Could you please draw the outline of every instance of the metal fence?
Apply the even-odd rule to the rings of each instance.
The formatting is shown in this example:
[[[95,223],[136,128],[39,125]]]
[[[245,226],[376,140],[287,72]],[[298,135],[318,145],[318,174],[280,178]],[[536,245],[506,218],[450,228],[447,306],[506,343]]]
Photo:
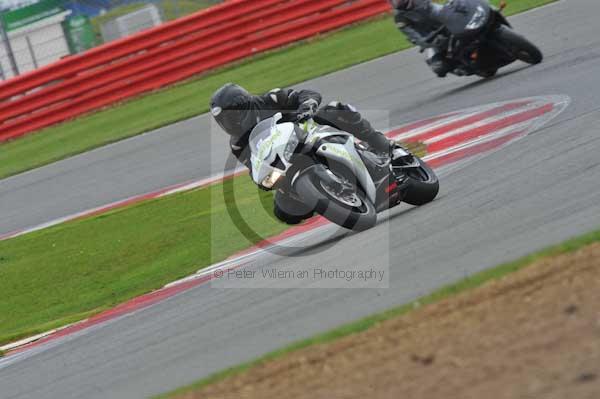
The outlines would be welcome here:
[[[8,41],[4,38],[0,43],[0,78],[5,79],[14,76],[36,69],[41,66],[49,64],[70,54],[67,42],[59,28],[53,27],[46,27],[42,35],[31,36],[25,35],[19,38]]]
[[[38,68],[73,54],[79,53],[98,45],[150,28],[219,3],[225,0],[1,0],[0,5],[0,65],[0,79],[4,80]],[[23,14],[22,20],[29,23],[18,26],[11,26],[3,19],[6,15]],[[42,19],[33,18],[27,14],[48,15]],[[50,12],[59,6],[65,13]],[[30,9],[37,9],[39,13],[29,12]]]
[[[70,0],[68,6],[72,9],[75,14],[82,13],[91,16],[101,15],[105,13],[112,14],[120,14],[137,7],[142,7],[147,4],[153,4],[158,8],[162,16],[165,21],[172,20],[218,3],[225,0]]]
[[[387,0],[231,0],[201,13],[196,13],[135,35],[99,46],[83,54],[73,56],[0,84],[0,141],[12,139],[99,108],[151,91],[251,56],[321,34],[389,12],[390,6]]]

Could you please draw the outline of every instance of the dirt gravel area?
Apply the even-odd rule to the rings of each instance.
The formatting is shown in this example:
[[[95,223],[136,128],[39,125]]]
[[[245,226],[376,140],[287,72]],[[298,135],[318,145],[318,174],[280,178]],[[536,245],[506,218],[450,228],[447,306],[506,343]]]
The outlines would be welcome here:
[[[238,398],[282,399],[380,398],[409,399],[526,398],[545,399],[600,398],[600,243],[585,247],[573,253],[540,260],[526,268],[480,287],[381,323],[366,331],[326,344],[306,348],[260,365],[240,374],[182,396],[186,398]]]

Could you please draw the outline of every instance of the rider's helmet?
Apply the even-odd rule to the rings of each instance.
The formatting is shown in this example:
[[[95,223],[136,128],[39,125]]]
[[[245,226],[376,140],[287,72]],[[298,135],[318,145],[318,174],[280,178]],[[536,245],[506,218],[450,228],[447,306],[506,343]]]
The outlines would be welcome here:
[[[215,92],[212,97],[210,104],[211,112],[216,121],[226,133],[237,138],[242,136],[256,125],[257,116],[253,109],[253,96],[241,86],[231,83],[227,83]]]
[[[413,0],[391,0],[392,7],[395,9],[400,10],[410,10],[414,7]]]

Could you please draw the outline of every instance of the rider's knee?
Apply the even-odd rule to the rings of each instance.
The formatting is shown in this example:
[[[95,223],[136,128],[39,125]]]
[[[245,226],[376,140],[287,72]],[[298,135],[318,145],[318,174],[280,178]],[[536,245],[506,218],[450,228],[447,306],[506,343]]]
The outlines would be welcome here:
[[[430,67],[434,73],[441,77],[445,77],[452,69],[452,68],[448,61],[444,57],[444,56],[438,53],[434,53],[431,57],[427,58],[427,63]]]
[[[332,101],[322,108],[323,110],[328,111],[334,111],[353,112],[358,112],[356,108],[353,106],[349,104],[338,101]]]
[[[320,109],[316,116],[331,125],[338,126],[341,124],[354,124],[360,122],[362,118],[361,114],[357,110],[354,106],[338,101],[332,101]]]
[[[440,77],[444,77],[451,71],[451,67],[448,64],[448,63],[442,60],[436,60],[438,61],[433,61],[429,64],[433,72]]]

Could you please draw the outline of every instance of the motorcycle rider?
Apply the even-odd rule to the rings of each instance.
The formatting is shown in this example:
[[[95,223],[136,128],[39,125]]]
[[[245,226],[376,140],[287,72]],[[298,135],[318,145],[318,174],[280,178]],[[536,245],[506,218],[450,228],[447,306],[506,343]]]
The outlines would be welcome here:
[[[416,45],[421,45],[430,33],[439,28],[444,10],[444,5],[434,3],[430,0],[390,0],[392,6],[394,10],[394,18],[397,28],[406,35],[411,42]],[[439,77],[444,77],[455,68],[452,63],[446,56],[446,50],[445,46],[440,46],[426,49],[426,62]]]
[[[216,121],[225,132],[230,135],[230,147],[233,154],[242,164],[251,169],[248,145],[249,135],[257,123],[281,112],[285,120],[294,121],[304,121],[312,118],[316,123],[332,126],[352,134],[369,145],[369,149],[383,158],[389,159],[393,144],[382,133],[375,130],[368,121],[364,119],[358,111],[350,105],[335,101],[319,108],[322,98],[320,94],[310,90],[274,89],[263,95],[252,95],[239,85],[228,83],[217,90],[213,95],[210,102],[211,113]],[[296,224],[312,215],[312,209],[279,191],[275,195],[275,215],[281,220],[289,224]]]

